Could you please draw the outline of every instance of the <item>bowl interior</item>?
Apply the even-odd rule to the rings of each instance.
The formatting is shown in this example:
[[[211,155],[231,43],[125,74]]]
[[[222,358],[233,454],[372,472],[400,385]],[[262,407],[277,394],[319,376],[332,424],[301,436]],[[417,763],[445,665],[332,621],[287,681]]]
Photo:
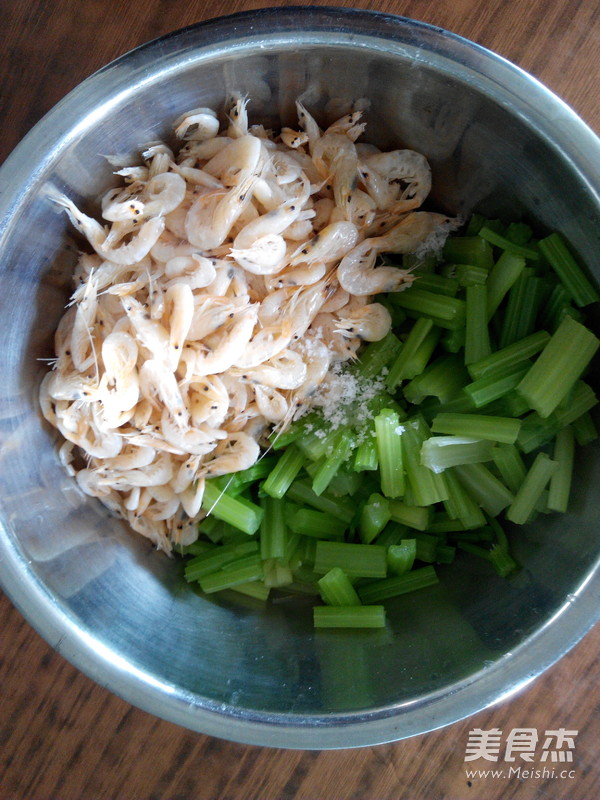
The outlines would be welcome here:
[[[453,566],[439,568],[440,586],[390,601],[388,629],[378,632],[312,631],[311,601],[281,599],[266,607],[238,597],[206,597],[189,590],[178,562],[165,558],[79,490],[57,462],[54,433],[40,421],[35,392],[51,352],[53,331],[63,311],[78,244],[63,216],[56,215],[46,198],[47,186],[56,186],[93,211],[95,198],[115,181],[105,155],[138,153],[143,143],[171,136],[170,123],[185,110],[200,106],[221,107],[228,92],[248,93],[251,121],[274,127],[295,122],[294,101],[299,97],[323,124],[340,115],[358,98],[367,98],[367,139],[378,145],[415,148],[429,157],[435,178],[430,206],[465,215],[473,208],[490,215],[526,216],[544,228],[560,228],[589,266],[597,265],[599,204],[580,152],[566,149],[574,130],[591,137],[561,103],[503,61],[428,27],[368,15],[344,16],[334,31],[330,19],[293,31],[290,14],[269,15],[252,31],[247,15],[235,26],[222,21],[184,31],[131,53],[88,80],[41,123],[5,167],[4,228],[1,243],[2,296],[0,428],[3,442],[0,463],[5,584],[14,600],[45,636],[93,677],[134,702],[188,726],[251,742],[295,746],[339,746],[400,738],[468,714],[539,671],[584,632],[581,620],[559,635],[552,651],[542,655],[530,642],[550,625],[562,625],[597,562],[598,495],[589,489],[600,482],[599,447],[589,447],[577,462],[572,511],[561,517],[545,517],[512,537],[515,553],[525,568],[513,580],[501,580],[473,559],[459,557]],[[510,677],[502,678],[502,670],[527,646],[532,654]],[[435,705],[454,693],[461,700],[437,715]],[[550,118],[563,137],[551,138]],[[360,734],[361,723],[380,726]]]

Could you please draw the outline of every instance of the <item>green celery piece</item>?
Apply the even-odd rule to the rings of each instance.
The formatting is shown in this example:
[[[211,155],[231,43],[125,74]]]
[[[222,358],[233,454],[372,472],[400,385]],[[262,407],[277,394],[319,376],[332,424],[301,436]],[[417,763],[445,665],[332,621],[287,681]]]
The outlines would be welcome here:
[[[488,440],[462,436],[433,436],[423,442],[421,450],[421,464],[435,473],[439,473],[451,467],[463,464],[486,462],[491,460],[494,446],[493,442]]]
[[[521,364],[544,349],[552,337],[546,331],[540,330],[501,349],[479,360],[468,365],[469,374],[474,381],[482,378],[500,374],[513,366]]]
[[[571,318],[566,316],[537,359],[517,386],[517,391],[542,418],[548,417],[556,408],[572,388],[590,362],[600,346],[600,341],[591,331]]]
[[[577,305],[581,307],[600,300],[600,294],[588,279],[570,252],[563,238],[557,231],[539,242],[540,250],[567,290]]]
[[[539,261],[539,256],[537,250],[521,245],[515,243],[506,237],[499,234],[492,230],[486,224],[480,230],[478,235],[491,244],[505,251],[506,254],[509,254],[533,261]]]
[[[485,523],[485,518],[479,506],[462,485],[453,469],[447,469],[444,474],[449,495],[448,499],[444,501],[444,506],[449,516],[455,520],[459,520],[467,530],[471,530],[482,527]],[[431,530],[431,524],[428,529]]]
[[[464,360],[466,365],[479,361],[491,354],[491,347],[488,326],[487,303],[487,289],[485,285],[473,285],[466,288],[466,315],[465,338],[465,349]]]
[[[430,317],[438,321],[442,321],[459,327],[464,326],[466,310],[464,300],[439,294],[429,291],[411,287],[409,291],[395,293],[391,298],[395,305],[421,316]]]
[[[268,496],[261,498],[260,504],[263,510],[263,515],[260,527],[260,550],[262,559],[277,558],[283,558],[286,552],[287,536],[287,530],[284,518],[284,501]]]
[[[489,440],[493,442],[512,444],[516,441],[521,425],[521,420],[496,416],[486,416],[479,414],[449,413],[441,412],[434,417],[431,428],[433,433],[440,433],[458,436],[463,436]]]
[[[478,231],[489,221],[482,215],[477,213],[474,213],[470,216],[465,233],[465,237],[473,237],[477,238]]]
[[[494,372],[465,385],[463,389],[476,408],[481,408],[505,396],[517,388],[520,383],[531,368],[531,362],[527,361],[507,366],[500,373],[500,370]]]
[[[313,608],[314,628],[384,628],[386,623],[385,608],[381,605],[365,605],[363,606],[316,606]]]
[[[370,544],[383,530],[391,518],[391,512],[388,500],[380,494],[374,493],[369,496],[368,500],[362,508],[360,516],[359,526],[359,530],[361,541],[365,544]]]
[[[553,453],[553,460],[559,465],[550,479],[547,509],[565,513],[568,509],[569,498],[572,478],[575,448],[575,436],[572,427],[565,427],[557,434]]]
[[[592,416],[588,411],[581,415],[573,421],[572,426],[578,446],[583,446],[590,443],[598,438],[598,431]]]
[[[417,404],[427,397],[432,395],[439,398],[442,403],[448,402],[456,393],[468,383],[469,377],[461,359],[455,355],[451,354],[441,356],[429,365],[423,372],[408,383],[404,388],[404,396],[410,403]]]
[[[436,559],[438,546],[439,546],[440,538],[433,535],[424,533],[419,533],[415,535],[416,545],[416,558],[421,561],[428,563],[434,563]]]
[[[443,258],[448,262],[455,264],[465,264],[484,268],[490,270],[493,265],[493,252],[492,248],[488,242],[476,235],[463,237],[452,236],[447,239],[443,249]]]
[[[423,290],[452,297],[455,297],[459,288],[459,284],[456,279],[442,275],[429,273],[416,276],[416,280],[414,285]]]
[[[383,546],[387,548],[392,545],[399,544],[404,539],[409,538],[410,535],[408,526],[393,521],[388,524],[377,538],[374,543]]]
[[[380,545],[370,544],[358,544],[342,542],[333,542],[321,540],[317,540],[315,554],[314,569],[316,573],[325,573],[335,566],[339,566],[349,577],[384,577],[387,573],[386,548]]]
[[[433,327],[433,322],[425,318],[421,318],[415,321],[407,338],[403,344],[397,357],[390,367],[389,372],[386,378],[386,384],[389,390],[393,390],[402,380],[413,378],[417,373],[413,374],[407,369],[419,348],[423,343]]]
[[[450,353],[458,353],[465,345],[466,335],[465,328],[454,330],[447,330],[441,338],[440,342],[443,349]]]
[[[543,419],[535,412],[531,412],[522,420],[522,424],[517,439],[517,445],[522,452],[527,454],[543,446],[552,440],[557,433],[561,426],[557,422],[555,416],[551,415],[547,418]]]
[[[511,222],[508,226],[505,232],[505,238],[517,245],[526,245],[532,237],[532,230],[530,226],[522,222]]]
[[[506,518],[516,524],[525,524],[535,509],[536,504],[553,475],[558,468],[558,463],[550,459],[546,453],[540,452],[536,457],[512,503],[506,512]]]
[[[291,444],[283,454],[262,485],[262,490],[271,497],[282,498],[296,478],[304,463],[304,455],[295,444]]]
[[[430,522],[430,516],[431,514],[429,506],[410,506],[403,502],[398,500],[390,500],[389,505],[391,516],[391,520],[407,526],[414,529],[423,531],[426,530]]]
[[[494,517],[513,502],[515,496],[482,464],[467,464],[454,467],[457,477],[467,492],[490,516]]]
[[[402,453],[401,436],[404,430],[396,413],[388,409],[383,409],[374,419],[379,467],[382,494],[387,497],[401,497],[404,493],[404,475],[402,459]]]
[[[328,491],[332,496],[337,497],[352,496],[356,494],[361,487],[362,481],[361,476],[354,470],[349,468],[346,462],[336,473],[328,485]]]
[[[487,284],[487,310],[488,320],[490,320],[496,312],[502,301],[512,287],[523,271],[525,267],[525,258],[506,251],[500,256],[490,273]]]
[[[399,339],[391,331],[381,340],[377,342],[371,343],[367,346],[360,356],[359,362],[355,366],[355,371],[366,378],[379,376],[384,368],[396,358],[401,349],[402,345]]]
[[[539,311],[546,292],[546,285],[542,279],[533,275],[525,274],[525,269],[509,291],[505,314],[503,319],[499,341],[499,346],[503,348],[526,337],[534,332]]]
[[[354,517],[355,511],[355,505],[353,501],[346,497],[334,498],[326,493],[320,495],[316,495],[308,484],[302,480],[298,480],[292,483],[285,497],[299,504],[306,504],[311,506],[317,510],[326,513],[343,521],[348,525]]]
[[[401,575],[407,573],[412,569],[417,553],[417,544],[416,539],[403,539],[397,544],[389,546],[387,550],[387,562],[389,571],[395,575]]]
[[[274,432],[270,437],[270,446],[272,450],[280,450],[304,436],[308,430],[314,429],[315,427],[319,429],[323,427],[324,423],[322,415],[316,412],[312,412],[293,422],[285,432]]]
[[[484,285],[486,284],[489,273],[488,269],[471,265],[462,264],[452,266],[454,276],[460,286],[465,287],[476,285]]]
[[[320,539],[337,539],[342,537],[347,527],[345,522],[327,513],[308,508],[300,508],[291,515],[288,520],[289,527],[292,532],[301,535],[314,537]]]
[[[240,497],[234,498],[221,491],[211,480],[206,480],[202,503],[202,507],[206,512],[244,532],[250,535],[255,534],[260,525],[263,513],[260,507]]]
[[[242,565],[236,567],[235,562],[228,564],[228,570],[219,570],[202,577],[199,581],[200,587],[204,593],[212,593],[264,578],[261,557],[257,554],[248,558],[244,558]]]
[[[376,442],[374,438],[369,438],[357,446],[354,464],[354,470],[358,472],[365,471],[376,471],[379,466]]]
[[[232,479],[227,488],[227,493],[232,496],[236,496],[255,483],[266,478],[278,462],[278,456],[263,456],[252,466],[244,470],[234,473],[230,476]]]
[[[436,512],[428,527],[426,532],[440,536],[449,533],[454,533],[467,530],[467,529],[463,522],[457,517],[451,518],[447,512]]]
[[[360,599],[354,587],[348,577],[340,567],[334,567],[318,580],[319,591],[324,603],[331,606],[356,606],[361,605]]]
[[[320,495],[326,490],[334,476],[343,463],[348,460],[356,445],[356,441],[355,437],[349,429],[342,428],[336,437],[333,446],[331,454],[326,456],[325,460],[320,466],[313,478],[312,489],[315,494]]]
[[[370,582],[359,587],[358,594],[363,604],[377,603],[396,596],[432,586],[439,582],[435,569],[431,565],[412,570],[404,575],[396,576],[377,581]]]
[[[418,416],[404,423],[405,430],[402,436],[403,458],[407,479],[407,488],[414,494],[414,502],[419,506],[427,507],[447,499],[449,495],[444,474],[437,474],[421,464],[421,450],[423,443],[430,435],[430,430],[424,421]],[[408,492],[405,492],[405,500],[409,499]]]
[[[509,552],[502,548],[494,545],[489,552],[489,559],[496,573],[501,577],[507,577],[516,571],[519,567]]]
[[[442,545],[438,545],[436,553],[435,562],[439,564],[450,564],[454,562],[456,551],[456,547],[454,546],[444,544]]]
[[[264,602],[268,599],[270,592],[270,588],[266,586],[261,580],[256,580],[250,582],[229,587],[230,590],[241,594]]]
[[[189,559],[186,563],[184,574],[186,581],[190,582],[194,581],[219,569],[228,563],[245,556],[258,553],[258,543],[254,540],[239,544],[233,544],[213,547],[209,550],[193,558]]]
[[[594,391],[585,381],[577,381],[574,387],[562,401],[551,416],[555,420],[558,427],[564,427],[573,423],[597,405],[598,400]]]
[[[495,465],[503,482],[511,492],[516,493],[524,480],[527,470],[517,448],[512,444],[502,444],[494,449],[492,456]]]

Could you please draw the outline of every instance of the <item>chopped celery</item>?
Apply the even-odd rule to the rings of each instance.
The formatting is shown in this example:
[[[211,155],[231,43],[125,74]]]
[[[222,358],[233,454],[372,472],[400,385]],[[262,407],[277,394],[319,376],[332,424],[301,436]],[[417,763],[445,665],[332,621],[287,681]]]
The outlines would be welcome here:
[[[361,605],[360,599],[347,575],[338,567],[334,567],[318,580],[318,585],[321,596],[323,600],[327,605],[334,606],[352,606]]]
[[[264,492],[274,498],[281,498],[285,493],[300,471],[304,462],[304,454],[293,444],[288,447],[280,458],[275,466],[262,485],[262,488]]]
[[[354,468],[357,472],[366,471],[373,471],[377,470],[379,464],[378,459],[377,446],[374,438],[369,438],[357,446],[354,463]]]
[[[429,506],[424,507],[410,506],[403,502],[398,500],[393,500],[389,502],[389,507],[391,514],[391,519],[396,522],[417,530],[426,530],[430,521],[430,510]]]
[[[457,465],[484,462],[492,460],[493,441],[462,436],[433,436],[423,442],[421,450],[421,463],[435,473],[440,473],[449,468]]]
[[[454,467],[459,480],[470,495],[490,516],[496,516],[514,501],[514,495],[482,464],[467,464]]]
[[[358,544],[342,542],[331,542],[318,540],[316,546],[314,567],[315,573],[325,573],[337,565],[350,577],[385,577],[387,571],[386,548],[380,545],[368,544]]]
[[[284,517],[284,503],[280,500],[268,496],[261,499],[261,506],[263,510],[263,515],[260,527],[260,550],[262,559],[277,558],[284,557],[286,550],[287,532]]]
[[[516,524],[525,524],[533,512],[537,502],[558,467],[558,463],[550,459],[546,453],[540,452],[536,457],[523,482],[506,513],[507,519]]]
[[[363,604],[377,603],[396,596],[431,586],[440,582],[432,565],[411,570],[411,571],[399,576],[395,576],[376,581],[370,582],[359,587],[358,594]]]
[[[550,335],[545,331],[538,331],[509,345],[479,360],[468,365],[469,376],[474,380],[495,375],[501,375],[504,371],[522,363],[543,350],[550,340]]]
[[[553,454],[553,460],[559,465],[550,480],[548,499],[548,509],[565,513],[568,509],[568,505],[574,460],[575,436],[571,427],[565,427],[557,434]]]
[[[487,300],[487,290],[485,285],[476,285],[466,287],[466,315],[465,338],[465,349],[464,360],[466,365],[479,361],[491,354],[491,348],[488,327]]]
[[[492,454],[493,461],[504,483],[511,492],[516,493],[524,480],[526,473],[526,468],[520,455],[517,448],[511,444],[504,444],[495,448]]]
[[[506,251],[500,257],[491,271],[487,283],[487,310],[488,320],[493,316],[507,293],[511,288],[519,277],[525,267],[525,258]]]
[[[438,294],[430,291],[412,288],[411,290],[394,294],[392,298],[395,305],[420,316],[432,318],[440,324],[445,323],[460,327],[464,324],[466,316],[466,305],[464,300]]]
[[[480,230],[478,235],[493,245],[505,251],[505,253],[511,254],[534,261],[539,260],[539,255],[536,250],[517,244],[512,240],[497,233],[485,224]]]
[[[383,530],[391,518],[391,511],[387,499],[380,494],[374,493],[369,496],[368,500],[362,508],[360,516],[359,526],[359,530],[361,541],[365,544],[370,544]]]
[[[324,493],[320,495],[316,495],[308,484],[301,480],[298,480],[291,484],[285,497],[299,504],[305,503],[320,511],[324,512],[343,521],[348,525],[351,521],[355,512],[354,505],[349,498],[334,498]]]
[[[432,432],[437,433],[443,433],[458,436],[464,436],[511,444],[515,442],[522,422],[511,418],[455,413],[439,413],[432,422]]]
[[[354,435],[348,429],[341,429],[335,438],[331,454],[327,455],[323,462],[320,466],[313,478],[312,487],[313,492],[318,495],[322,494],[328,486],[341,465],[349,458],[356,445],[356,441]]]
[[[571,318],[566,317],[546,345],[538,358],[517,386],[517,390],[541,417],[547,417],[560,403],[581,375],[597,351],[600,343],[597,337],[588,329]]]
[[[247,534],[253,534],[258,530],[262,517],[262,509],[254,504],[241,498],[233,498],[224,493],[208,479],[205,483],[205,489],[201,507],[209,514],[232,525]]]
[[[449,236],[444,247],[444,262],[431,256],[424,265],[413,255],[403,256],[403,267],[415,269],[416,283],[406,291],[376,298],[391,313],[392,329],[382,340],[367,344],[345,372],[357,382],[352,401],[340,398],[341,426],[323,410],[312,411],[269,439],[271,449],[283,452],[266,456],[245,471],[206,480],[198,542],[173,548],[185,557],[185,578],[210,593],[228,589],[265,602],[272,588],[292,594],[301,593],[326,603],[314,610],[315,627],[380,627],[386,623],[383,601],[438,582],[433,563],[453,564],[456,548],[487,561],[499,576],[507,577],[519,570],[499,520],[525,524],[539,514],[567,510],[576,442],[583,445],[599,436],[589,411],[599,403],[594,390],[582,377],[600,346],[600,341],[585,325],[579,307],[598,300],[598,294],[557,234],[537,242],[527,224],[472,218],[465,236]]]
[[[414,539],[403,539],[397,544],[389,546],[387,550],[387,562],[389,571],[396,575],[401,575],[410,571],[417,555],[417,541]]]
[[[345,522],[327,513],[308,508],[300,508],[292,514],[288,520],[289,527],[292,532],[301,535],[314,537],[318,539],[337,539],[342,538],[347,526]]]
[[[584,306],[600,299],[599,293],[590,282],[579,265],[578,265],[560,234],[556,232],[539,241],[540,250],[543,254],[577,305]]]
[[[236,566],[234,562],[230,569],[224,570],[222,569],[211,573],[199,579],[200,586],[203,592],[207,593],[212,593],[264,578],[263,577],[263,565],[259,554],[250,557],[251,563],[245,558],[243,564]]]
[[[404,430],[396,413],[388,409],[383,409],[375,418],[376,442],[379,466],[382,494],[386,497],[398,497],[404,494],[404,476],[402,454],[401,436]]]

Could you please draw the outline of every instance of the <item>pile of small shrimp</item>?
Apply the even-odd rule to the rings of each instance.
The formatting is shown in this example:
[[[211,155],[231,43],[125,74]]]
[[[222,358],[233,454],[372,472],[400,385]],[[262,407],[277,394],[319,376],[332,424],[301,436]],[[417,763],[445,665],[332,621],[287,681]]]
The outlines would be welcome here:
[[[347,114],[323,131],[301,102],[297,102],[298,130],[283,128],[279,135],[248,122],[246,99],[233,99],[222,128],[213,109],[198,108],[177,119],[173,131],[182,144],[177,155],[164,143],[152,143],[143,154],[143,164],[117,170],[126,185],[106,192],[101,205],[102,223],[82,213],[63,193],[51,197],[92,246],[95,254],[81,253],[75,273],[75,291],[55,335],[55,362],[41,384],[40,401],[45,418],[63,434],[60,458],[84,492],[97,498],[165,552],[196,539],[206,479],[248,468],[258,460],[272,430],[281,430],[311,405],[311,398],[336,364],[355,358],[362,342],[382,339],[392,327],[389,313],[372,295],[405,289],[413,278],[408,271],[376,264],[379,253],[410,253],[449,222],[445,216],[417,210],[431,190],[430,168],[424,156],[409,150],[386,152],[356,141],[365,129],[360,110]]]

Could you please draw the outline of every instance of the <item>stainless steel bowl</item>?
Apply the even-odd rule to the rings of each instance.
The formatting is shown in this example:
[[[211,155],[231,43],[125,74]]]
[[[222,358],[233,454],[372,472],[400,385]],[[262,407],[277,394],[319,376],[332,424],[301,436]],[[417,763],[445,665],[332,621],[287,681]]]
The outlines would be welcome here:
[[[542,226],[561,229],[594,273],[600,277],[600,142],[568,107],[527,74],[477,45],[423,23],[368,12],[320,8],[278,8],[219,19],[169,35],[125,55],[86,80],[39,123],[3,166],[0,179],[1,344],[0,349],[1,510],[0,577],[9,596],[47,641],[92,678],[139,707],[191,729],[242,742],[297,748],[339,748],[391,741],[446,725],[516,692],[567,651],[597,621],[599,608],[598,541],[600,450],[591,446],[578,461],[572,512],[563,517],[546,517],[514,536],[514,548],[525,569],[507,582],[467,558],[440,570],[441,585],[389,603],[389,627],[382,633],[313,632],[309,603],[283,601],[264,608],[234,600],[201,597],[184,585],[179,568],[81,494],[56,461],[53,433],[40,421],[35,393],[65,300],[75,250],[65,218],[54,213],[45,198],[45,186],[53,184],[75,198],[94,198],[112,183],[111,169],[102,154],[136,153],[142,144],[168,134],[170,122],[190,106],[219,106],[231,89],[250,95],[252,117],[274,126],[291,121],[297,96],[322,117],[338,102],[368,97],[368,135],[376,144],[410,146],[428,155],[435,175],[433,203],[449,211],[465,213],[475,207],[488,215],[526,213]]]

